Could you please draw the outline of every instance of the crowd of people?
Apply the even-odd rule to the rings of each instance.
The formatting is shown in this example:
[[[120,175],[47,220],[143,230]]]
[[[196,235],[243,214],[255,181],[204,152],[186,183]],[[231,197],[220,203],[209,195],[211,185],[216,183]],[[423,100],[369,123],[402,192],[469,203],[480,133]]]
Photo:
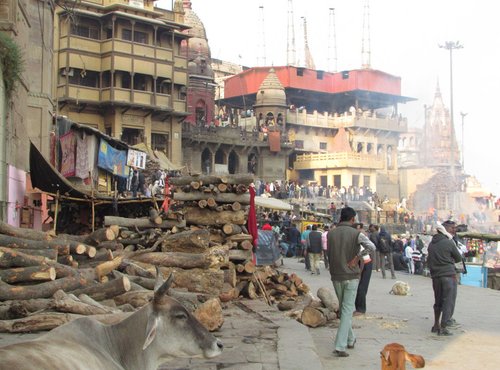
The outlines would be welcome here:
[[[366,230],[362,223],[356,222],[356,211],[350,207],[345,207],[340,210],[340,222],[329,225],[317,223],[310,223],[301,234],[293,218],[289,217],[286,223],[279,223],[280,214],[276,212],[267,217],[264,228],[275,234],[277,243],[283,255],[302,259],[306,269],[313,275],[321,275],[322,262],[330,274],[340,307],[340,323],[335,340],[335,353],[341,357],[346,357],[350,354],[345,350],[354,348],[356,340],[352,327],[352,317],[367,313],[366,300],[372,271],[381,272],[382,278],[386,279],[386,270],[390,270],[392,279],[396,279],[396,270],[409,274],[430,274],[435,297],[434,312],[435,322],[430,331],[442,336],[448,336],[454,334],[449,330],[458,326],[453,317],[457,288],[462,264],[465,269],[463,254],[467,250],[456,237],[457,224],[450,220],[436,224],[436,232],[429,244],[423,241],[422,236],[413,234],[393,235],[382,225],[370,224]]]

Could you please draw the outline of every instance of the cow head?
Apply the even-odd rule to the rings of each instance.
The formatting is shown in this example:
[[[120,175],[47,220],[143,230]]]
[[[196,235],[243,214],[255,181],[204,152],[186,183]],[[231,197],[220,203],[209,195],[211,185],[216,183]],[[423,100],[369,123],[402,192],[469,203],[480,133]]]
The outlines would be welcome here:
[[[154,296],[152,302],[152,310],[148,318],[146,333],[146,339],[143,346],[143,351],[147,348],[154,342],[158,345],[161,351],[160,357],[200,357],[211,358],[220,355],[223,349],[223,343],[217,339],[190,313],[175,299],[167,295],[168,290],[173,280],[173,274],[170,275],[167,281],[163,281],[160,271],[157,268],[157,276],[155,286]]]

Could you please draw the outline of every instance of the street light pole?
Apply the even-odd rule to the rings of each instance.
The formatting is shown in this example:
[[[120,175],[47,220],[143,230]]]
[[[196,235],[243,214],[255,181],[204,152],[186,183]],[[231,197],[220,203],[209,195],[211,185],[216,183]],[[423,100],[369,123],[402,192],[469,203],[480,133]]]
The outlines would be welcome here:
[[[455,151],[456,147],[454,145],[455,134],[454,123],[453,97],[453,50],[463,48],[459,41],[446,41],[444,45],[439,45],[439,47],[444,49],[449,50],[450,54],[450,121],[451,126],[450,128],[451,134],[450,140],[451,138],[450,146],[451,176],[455,179]]]
[[[460,112],[462,120],[461,119],[462,131],[462,141],[461,145],[462,157],[462,169],[465,174],[465,164],[464,160],[465,156],[464,151],[464,121],[465,115],[466,117],[468,113]]]

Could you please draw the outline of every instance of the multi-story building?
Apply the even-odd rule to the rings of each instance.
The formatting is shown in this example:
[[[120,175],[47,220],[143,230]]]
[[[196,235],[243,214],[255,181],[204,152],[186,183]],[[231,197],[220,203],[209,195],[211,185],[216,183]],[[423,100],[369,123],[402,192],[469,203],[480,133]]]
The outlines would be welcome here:
[[[155,8],[153,0],[99,0],[98,1],[60,2],[55,11],[54,29],[54,58],[55,94],[58,114],[67,116],[71,120],[97,128],[111,136],[131,144],[142,142],[153,148],[164,151],[174,163],[181,163],[181,123],[187,115],[188,60],[181,50],[181,44],[190,37],[184,31],[188,28],[184,23],[184,14],[181,0],[176,0],[172,11]]]
[[[287,155],[284,167],[288,169],[287,178],[301,182],[315,182],[323,186],[350,187],[368,186],[382,196],[386,195],[391,198],[399,198],[397,151],[399,135],[407,130],[407,122],[398,112],[398,104],[414,100],[401,95],[401,78],[379,71],[368,69],[332,73],[289,66],[282,66],[271,69],[264,67],[252,68],[226,80],[224,101],[228,106],[239,107],[243,110],[253,109],[252,117],[245,117],[238,123],[240,127],[251,127],[259,132],[267,129],[269,120],[275,120],[282,138],[291,143],[293,150]],[[274,74],[283,87],[284,105],[266,106],[258,103],[266,93],[262,88],[263,81]],[[256,163],[268,163],[268,157],[260,155]],[[264,170],[257,175],[269,177],[276,174]],[[282,110],[276,115],[277,107]]]

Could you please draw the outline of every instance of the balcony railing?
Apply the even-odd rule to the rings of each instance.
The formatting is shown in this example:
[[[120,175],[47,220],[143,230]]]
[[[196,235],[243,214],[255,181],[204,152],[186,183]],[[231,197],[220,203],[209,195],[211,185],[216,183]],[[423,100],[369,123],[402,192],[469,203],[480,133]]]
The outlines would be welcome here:
[[[291,124],[313,127],[334,128],[347,127],[357,127],[380,130],[403,132],[407,130],[407,122],[406,118],[397,116],[388,116],[366,112],[353,114],[348,112],[342,115],[333,116],[328,114],[322,114],[317,112],[309,114],[304,110],[300,112],[297,110],[287,110],[286,123]]]
[[[269,146],[266,136],[262,132],[252,131],[248,131],[240,126],[231,126],[221,127],[213,126],[209,127],[201,126],[196,126],[186,123],[183,127],[183,137],[189,139],[196,141],[210,142],[237,145],[247,145],[250,143],[255,146],[260,146],[265,147]],[[281,135],[280,140],[282,148],[291,148],[292,144],[288,140],[287,136]]]
[[[298,155],[294,164],[294,169],[300,170],[303,169],[317,169],[340,168],[355,168],[378,169],[383,169],[385,162],[383,156],[346,152],[339,152],[341,153],[309,154]]]

